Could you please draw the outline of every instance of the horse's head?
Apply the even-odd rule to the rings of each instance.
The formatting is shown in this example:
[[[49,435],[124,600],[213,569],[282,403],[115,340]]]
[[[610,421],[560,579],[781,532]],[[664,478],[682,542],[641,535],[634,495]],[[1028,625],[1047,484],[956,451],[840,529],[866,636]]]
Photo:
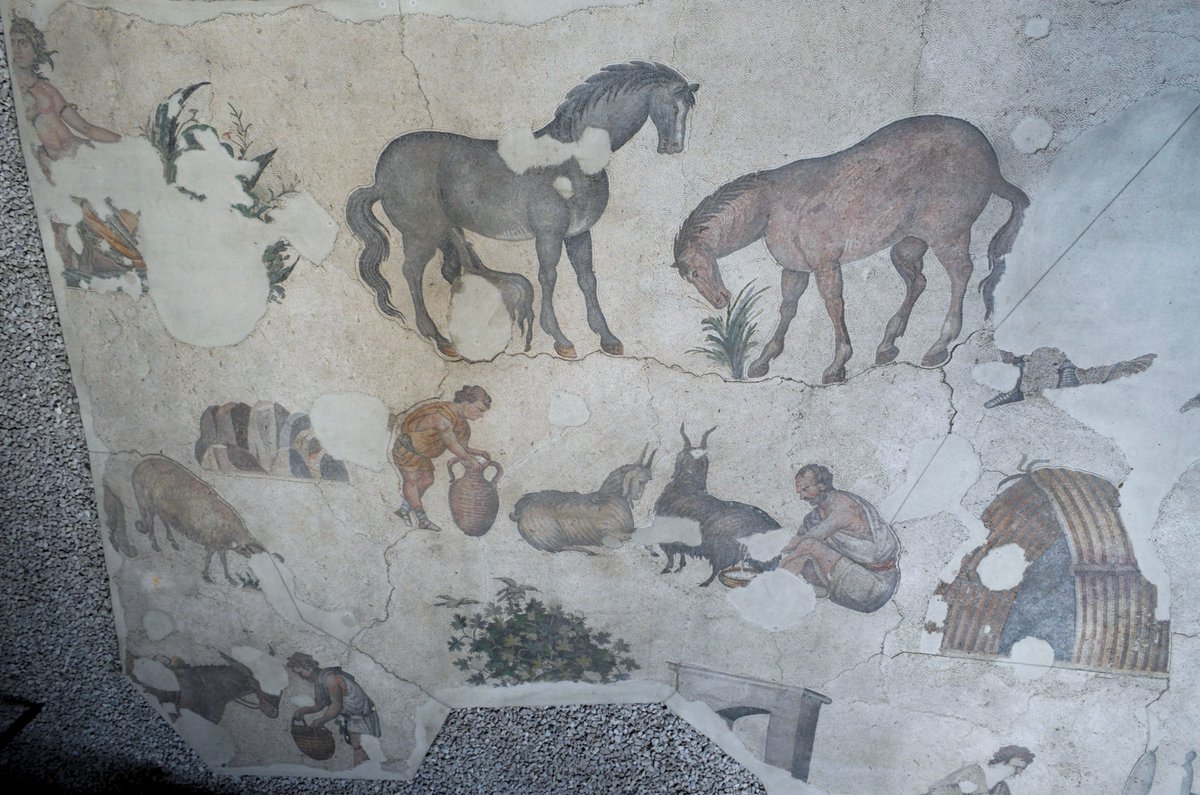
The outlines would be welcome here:
[[[274,719],[278,716],[280,698],[280,694],[268,694],[260,690],[257,693],[259,701],[258,708],[266,717]]]
[[[695,93],[699,88],[699,84],[674,81],[669,81],[656,86],[650,94],[649,115],[658,133],[658,144],[657,153],[662,154],[678,154],[684,150],[686,133],[686,123],[689,112],[696,102]]]
[[[700,241],[688,243],[677,239],[675,249],[675,260],[674,265],[681,277],[697,289],[704,298],[716,309],[724,309],[729,303],[731,295],[723,282],[716,258],[709,247]]]

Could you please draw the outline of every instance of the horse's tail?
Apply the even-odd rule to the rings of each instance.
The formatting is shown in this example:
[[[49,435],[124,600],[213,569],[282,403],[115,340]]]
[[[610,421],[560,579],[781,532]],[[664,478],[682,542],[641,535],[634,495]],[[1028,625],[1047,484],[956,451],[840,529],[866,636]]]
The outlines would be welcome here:
[[[983,296],[985,310],[985,319],[990,318],[994,309],[994,290],[1005,270],[1004,258],[1011,250],[1023,220],[1024,212],[1030,202],[1028,196],[1020,189],[997,174],[996,183],[992,193],[1011,203],[1012,209],[1009,219],[995,234],[989,244],[988,251],[989,272],[978,286]]]
[[[386,316],[395,317],[404,322],[404,316],[391,301],[389,284],[383,276],[381,270],[382,263],[388,257],[390,249],[385,229],[372,212],[373,205],[381,198],[376,185],[360,188],[352,192],[347,202],[346,213],[348,224],[352,231],[363,243],[364,247],[358,261],[358,268],[361,279],[375,292],[378,307]]]

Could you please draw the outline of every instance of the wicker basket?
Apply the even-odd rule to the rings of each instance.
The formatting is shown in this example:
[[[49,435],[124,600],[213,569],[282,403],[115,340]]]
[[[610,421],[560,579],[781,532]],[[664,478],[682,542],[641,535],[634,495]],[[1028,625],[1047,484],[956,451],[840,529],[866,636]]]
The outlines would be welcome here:
[[[326,760],[332,757],[335,751],[335,741],[332,732],[325,728],[306,725],[302,718],[294,718],[291,725],[291,733],[294,741],[299,750],[308,757],[318,760]]]

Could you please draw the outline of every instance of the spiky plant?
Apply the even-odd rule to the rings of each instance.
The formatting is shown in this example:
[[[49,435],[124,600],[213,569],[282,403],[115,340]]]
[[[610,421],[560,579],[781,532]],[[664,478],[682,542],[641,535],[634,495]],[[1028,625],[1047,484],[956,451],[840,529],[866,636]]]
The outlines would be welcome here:
[[[752,281],[743,287],[736,296],[727,306],[723,315],[719,314],[711,315],[701,322],[705,345],[691,349],[687,353],[700,354],[728,368],[733,379],[741,381],[744,377],[746,360],[759,344],[754,339],[759,314],[754,308],[767,287],[752,289],[756,282]]]

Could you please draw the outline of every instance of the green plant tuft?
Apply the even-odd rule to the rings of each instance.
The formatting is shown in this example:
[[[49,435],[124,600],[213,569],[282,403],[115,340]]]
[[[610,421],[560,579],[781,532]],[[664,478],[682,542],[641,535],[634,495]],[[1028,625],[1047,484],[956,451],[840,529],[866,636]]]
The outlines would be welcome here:
[[[732,379],[744,380],[746,360],[759,344],[754,340],[759,313],[755,308],[760,296],[767,291],[766,287],[753,289],[753,281],[743,287],[726,308],[724,314],[711,315],[700,322],[705,344],[691,350],[687,353],[700,354],[728,368]]]
[[[468,683],[474,685],[509,685],[529,682],[584,681],[603,683],[627,679],[630,671],[641,667],[626,653],[631,649],[623,639],[613,640],[609,632],[593,632],[582,615],[567,612],[559,605],[548,606],[538,599],[528,597],[522,588],[501,591],[499,602],[490,602],[472,614],[455,614],[451,623],[453,632],[447,644],[448,651],[460,653],[453,662],[456,668],[469,674]]]

